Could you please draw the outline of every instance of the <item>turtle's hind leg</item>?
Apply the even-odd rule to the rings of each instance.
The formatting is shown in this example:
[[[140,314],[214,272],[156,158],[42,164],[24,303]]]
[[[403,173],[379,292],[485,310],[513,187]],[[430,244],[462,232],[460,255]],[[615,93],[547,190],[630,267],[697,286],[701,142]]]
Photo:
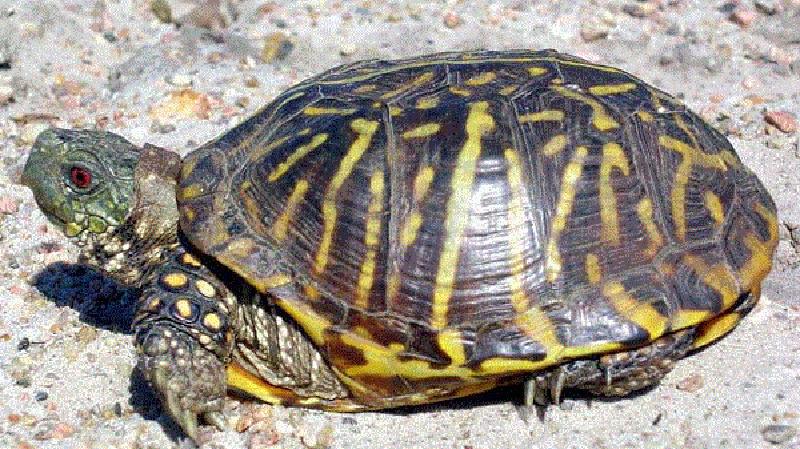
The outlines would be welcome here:
[[[530,408],[535,405],[539,410],[539,417],[543,420],[543,409],[550,404],[559,404],[564,388],[575,388],[589,391],[594,394],[605,396],[622,396],[658,384],[668,372],[672,370],[676,361],[684,357],[694,346],[695,328],[688,328],[664,336],[647,345],[632,350],[613,353],[590,359],[573,360],[546,371],[535,372],[525,383],[524,407]]]

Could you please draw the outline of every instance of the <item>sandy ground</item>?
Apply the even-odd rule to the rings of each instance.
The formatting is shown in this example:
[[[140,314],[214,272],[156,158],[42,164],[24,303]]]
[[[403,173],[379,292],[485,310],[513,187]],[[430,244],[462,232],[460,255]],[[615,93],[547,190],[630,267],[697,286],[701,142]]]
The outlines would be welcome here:
[[[371,57],[400,57],[434,51],[476,48],[554,48],[620,67],[681,98],[728,136],[745,162],[756,171],[774,197],[781,213],[781,239],[775,266],[763,289],[764,299],[742,325],[721,342],[681,362],[662,385],[636,397],[602,401],[570,396],[561,407],[551,407],[543,421],[523,419],[514,403],[521,395],[519,388],[430,407],[391,412],[348,415],[235,403],[230,413],[244,432],[206,433],[204,447],[357,448],[721,448],[800,447],[800,287],[796,281],[800,262],[800,152],[796,118],[800,112],[800,4],[798,0],[721,1],[649,0],[371,2],[282,0],[198,5],[174,1],[100,0],[94,2],[0,1],[0,345],[0,448],[149,448],[188,447],[175,425],[163,414],[135,367],[130,331],[131,294],[75,264],[76,250],[41,216],[28,189],[16,184],[34,136],[47,126],[102,127],[122,134],[138,144],[148,142],[184,152],[234,125],[285,88],[314,73],[345,62]]]

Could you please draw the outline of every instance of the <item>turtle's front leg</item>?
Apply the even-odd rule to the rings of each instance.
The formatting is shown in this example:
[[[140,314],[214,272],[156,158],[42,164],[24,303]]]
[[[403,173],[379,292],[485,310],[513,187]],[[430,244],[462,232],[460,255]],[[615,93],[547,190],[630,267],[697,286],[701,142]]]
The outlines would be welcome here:
[[[198,441],[198,416],[202,415],[208,422],[224,430],[227,426],[222,411],[226,393],[226,365],[232,349],[236,312],[236,300],[218,279],[193,255],[179,245],[168,250],[163,259],[164,263],[155,267],[147,276],[134,323],[135,340],[145,377],[158,391],[165,407],[191,439]]]

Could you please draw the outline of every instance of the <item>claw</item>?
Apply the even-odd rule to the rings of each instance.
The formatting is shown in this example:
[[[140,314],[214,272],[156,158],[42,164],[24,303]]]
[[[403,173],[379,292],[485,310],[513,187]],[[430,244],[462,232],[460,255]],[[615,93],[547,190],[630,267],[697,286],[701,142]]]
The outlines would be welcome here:
[[[552,403],[556,405],[560,405],[561,394],[565,384],[566,378],[566,370],[563,366],[559,366],[556,376],[554,381],[551,377],[550,384],[550,391]]]
[[[220,431],[224,432],[229,430],[228,420],[227,420],[222,412],[215,410],[211,411],[205,412],[203,416],[206,422],[216,427]]]
[[[528,423],[532,410],[535,408],[539,421],[544,422],[544,415],[547,407],[548,401],[545,390],[539,384],[535,376],[533,376],[524,383],[524,404],[517,408],[524,422]]]
[[[178,416],[182,416],[181,422],[179,423],[189,437],[195,442],[199,442],[199,435],[198,416],[193,410],[185,409],[182,415],[176,415]]]

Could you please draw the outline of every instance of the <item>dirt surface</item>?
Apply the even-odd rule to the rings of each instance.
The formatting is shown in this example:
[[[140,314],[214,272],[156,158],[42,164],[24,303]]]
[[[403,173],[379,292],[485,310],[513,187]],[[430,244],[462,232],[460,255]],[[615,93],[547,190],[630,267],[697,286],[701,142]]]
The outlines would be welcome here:
[[[800,0],[692,1],[688,0],[407,2],[285,1],[182,3],[172,0],[101,0],[88,2],[0,1],[0,361],[0,448],[134,448],[189,447],[178,428],[167,418],[136,370],[130,331],[132,295],[91,271],[74,265],[77,251],[39,212],[28,189],[16,184],[34,136],[46,127],[101,127],[121,134],[138,144],[149,143],[186,152],[239,122],[288,86],[331,66],[364,58],[394,58],[436,51],[481,48],[554,48],[595,61],[618,66],[679,97],[727,135],[747,165],[753,168],[773,195],[780,211],[781,239],[774,270],[764,284],[762,302],[734,332],[719,343],[679,363],[660,386],[633,398],[594,400],[572,396],[546,413],[544,421],[523,418],[517,407],[520,388],[434,406],[390,412],[347,415],[234,402],[230,411],[237,432],[204,432],[205,447],[424,448],[750,448],[773,447],[800,448],[800,285],[796,282],[800,263],[800,136],[797,130],[800,100]]]

